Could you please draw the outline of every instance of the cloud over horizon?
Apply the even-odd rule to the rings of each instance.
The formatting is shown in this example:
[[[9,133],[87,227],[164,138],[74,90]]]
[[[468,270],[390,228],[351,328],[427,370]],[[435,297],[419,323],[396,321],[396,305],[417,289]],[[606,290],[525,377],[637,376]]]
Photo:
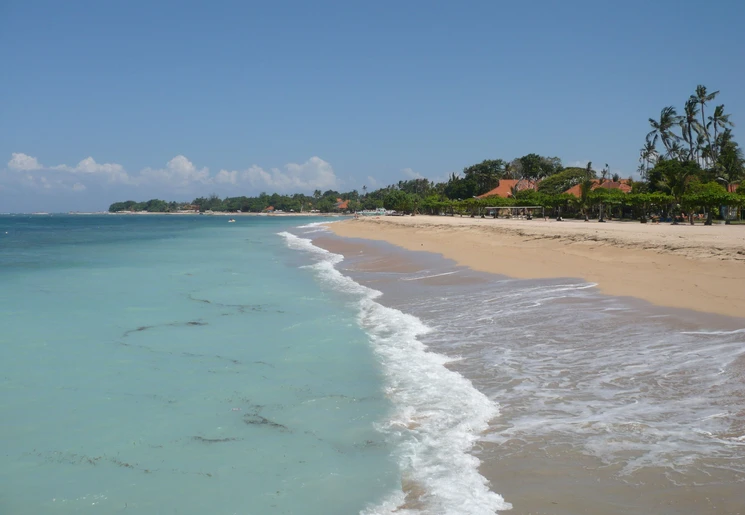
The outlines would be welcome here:
[[[177,155],[160,168],[147,167],[134,174],[127,172],[123,165],[115,163],[97,163],[93,157],[87,157],[74,166],[64,164],[45,166],[35,157],[22,153],[13,153],[5,171],[0,177],[7,183],[14,183],[21,186],[48,189],[65,189],[84,192],[92,182],[100,186],[115,185],[125,185],[137,189],[154,188],[161,193],[204,193],[203,186],[234,187],[254,190],[266,188],[278,193],[307,192],[317,189],[327,190],[339,187],[340,182],[330,163],[315,155],[303,163],[287,163],[282,169],[274,167],[267,170],[255,164],[241,171],[221,169],[217,174],[212,175],[207,167],[198,167],[185,156]],[[236,195],[250,193],[246,191],[234,191]]]

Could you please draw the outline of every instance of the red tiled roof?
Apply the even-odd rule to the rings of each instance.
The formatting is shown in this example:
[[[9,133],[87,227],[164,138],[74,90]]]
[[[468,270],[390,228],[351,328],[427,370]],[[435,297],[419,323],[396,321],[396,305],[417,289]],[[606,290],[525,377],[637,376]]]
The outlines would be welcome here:
[[[519,191],[530,189],[535,190],[537,183],[533,181],[524,179],[517,180],[513,179],[501,179],[497,187],[477,197],[478,198],[485,198],[495,196],[506,198],[512,197],[512,192],[515,188]]]
[[[628,179],[621,179],[618,181],[611,181],[607,180],[600,183],[600,179],[593,179],[592,182],[591,190],[594,190],[598,188],[613,189],[617,189],[625,193],[631,192],[631,186]],[[578,184],[564,192],[570,194],[578,198],[581,197],[581,185]]]
[[[344,210],[348,209],[349,204],[349,200],[341,201],[341,199],[338,199],[336,206],[337,209]]]

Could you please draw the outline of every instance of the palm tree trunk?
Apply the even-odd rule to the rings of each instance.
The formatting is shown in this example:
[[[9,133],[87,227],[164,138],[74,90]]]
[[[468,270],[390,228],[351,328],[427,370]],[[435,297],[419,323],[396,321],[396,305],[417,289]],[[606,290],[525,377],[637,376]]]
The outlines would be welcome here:
[[[693,161],[694,151],[694,143],[693,145],[691,126],[693,124],[688,124],[688,139],[690,151],[689,149],[689,160]]]
[[[704,104],[704,102],[701,102],[702,127],[703,130],[710,148],[711,150],[711,141],[709,133],[705,123]]]

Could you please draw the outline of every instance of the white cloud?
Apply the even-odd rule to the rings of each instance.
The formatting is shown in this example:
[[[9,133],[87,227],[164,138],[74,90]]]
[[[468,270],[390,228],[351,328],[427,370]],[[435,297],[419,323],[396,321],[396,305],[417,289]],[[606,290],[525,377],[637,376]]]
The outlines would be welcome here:
[[[98,175],[107,177],[110,182],[116,182],[128,184],[134,182],[129,176],[122,165],[113,163],[105,163],[99,164],[91,157],[87,157],[79,162],[74,168],[67,165],[60,165],[51,167],[52,170],[63,171],[77,174]]]
[[[207,184],[212,183],[208,168],[197,169],[194,164],[181,154],[172,159],[167,163],[165,168],[159,169],[155,169],[147,168],[141,171],[138,181],[148,183],[152,182],[179,187],[186,187],[193,183],[198,183]]]
[[[114,163],[97,163],[93,157],[87,157],[74,166],[62,164],[50,167],[40,164],[36,158],[20,153],[13,153],[7,169],[25,172],[14,179],[32,187],[49,189],[53,187],[83,192],[94,180],[140,187],[159,186],[184,192],[193,186],[196,193],[205,185],[214,185],[258,188],[279,192],[305,192],[317,189],[325,190],[338,188],[340,182],[329,162],[315,156],[302,163],[290,163],[281,168],[265,169],[255,164],[242,171],[221,170],[212,176],[207,167],[199,168],[182,154],[168,161],[163,168],[144,168],[139,173],[129,174],[122,165]],[[377,181],[373,179],[370,184],[377,185]]]
[[[367,176],[367,179],[369,187],[376,188],[378,187],[379,183],[375,178],[371,176]]]
[[[273,168],[267,171],[257,165],[253,165],[241,174],[241,179],[256,187],[267,187],[279,192],[298,192],[319,189],[324,190],[337,188],[339,184],[338,179],[329,163],[318,157],[314,156],[303,164],[290,163],[286,165],[284,170]]]
[[[236,185],[238,181],[238,172],[234,171],[220,170],[216,176],[215,175],[214,181],[218,184],[231,184]]]
[[[418,172],[416,172],[411,168],[405,168],[401,170],[402,173],[411,179],[420,179],[425,177]]]
[[[22,153],[12,153],[11,159],[8,163],[8,168],[19,171],[29,171],[38,170],[43,168],[36,158]]]

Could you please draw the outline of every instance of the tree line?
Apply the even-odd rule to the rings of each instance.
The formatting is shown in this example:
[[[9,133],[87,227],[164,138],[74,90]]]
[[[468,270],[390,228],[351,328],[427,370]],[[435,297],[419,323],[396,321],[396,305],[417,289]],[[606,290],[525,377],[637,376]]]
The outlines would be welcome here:
[[[605,216],[633,217],[645,222],[652,213],[677,221],[685,211],[692,223],[694,213],[707,212],[707,224],[715,217],[729,218],[731,209],[721,210],[722,206],[743,207],[745,196],[743,186],[735,187],[745,178],[745,161],[742,150],[732,134],[733,123],[723,104],[710,107],[720,92],[710,92],[700,84],[684,104],[681,115],[674,106],[663,107],[658,118],[649,118],[650,128],[639,156],[639,180],[624,179],[626,193],[618,187],[620,176],[611,173],[608,163],[598,172],[590,163],[583,167],[564,167],[561,159],[532,153],[512,160],[490,159],[465,167],[461,173],[454,173],[445,181],[436,183],[425,178],[407,180],[372,190],[363,185],[360,192],[315,191],[312,195],[301,194],[285,195],[263,193],[255,197],[199,197],[188,203],[168,202],[156,199],[145,202],[118,202],[111,205],[109,211],[173,212],[184,209],[196,209],[200,211],[261,212],[272,206],[276,210],[300,212],[316,211],[324,213],[339,211],[352,212],[384,208],[402,213],[454,214],[484,216],[488,207],[540,206],[553,216],[598,217],[601,221]],[[496,197],[478,198],[508,179],[518,180],[508,198]],[[579,185],[578,195],[570,195],[565,192]],[[340,209],[338,199],[348,202]]]

